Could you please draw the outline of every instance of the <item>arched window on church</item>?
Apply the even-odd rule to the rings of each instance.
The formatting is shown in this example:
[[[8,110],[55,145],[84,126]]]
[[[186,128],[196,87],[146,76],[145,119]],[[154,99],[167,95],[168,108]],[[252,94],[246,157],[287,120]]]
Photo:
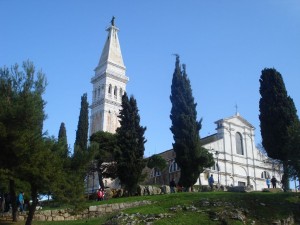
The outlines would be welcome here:
[[[271,178],[270,174],[268,173],[270,172],[264,171],[261,173],[261,178],[267,179],[265,178]]]
[[[114,89],[114,97],[117,98],[117,86],[115,86]]]
[[[180,170],[180,169],[176,162],[174,161],[176,160],[173,160],[169,167],[169,173],[172,173]]]
[[[242,155],[244,155],[243,145],[243,141],[242,136],[238,131],[235,135],[236,141],[236,153]]]
[[[109,83],[108,94],[111,94],[112,92],[112,85],[110,84]]]
[[[161,176],[161,171],[159,169],[155,168],[153,168],[151,172],[150,177],[156,177]]]
[[[211,168],[211,170],[218,171],[220,171],[220,168],[218,164],[216,162]]]

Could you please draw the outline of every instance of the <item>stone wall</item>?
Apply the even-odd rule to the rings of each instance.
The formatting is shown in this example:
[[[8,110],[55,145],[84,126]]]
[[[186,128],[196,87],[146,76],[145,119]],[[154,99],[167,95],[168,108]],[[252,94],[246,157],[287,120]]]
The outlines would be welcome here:
[[[143,200],[145,201],[140,201],[127,203],[123,203],[105,204],[101,205],[91,206],[87,208],[80,213],[77,213],[75,216],[71,209],[50,210],[36,211],[35,215],[33,220],[38,221],[61,221],[78,220],[92,218],[96,218],[101,216],[104,214],[116,212],[120,211],[127,208],[137,207],[139,206],[151,204],[151,201]],[[1,215],[1,220],[11,220],[11,213],[4,213],[2,214]],[[22,221],[26,220],[27,216],[27,213],[20,213],[19,211],[18,217],[18,221]]]

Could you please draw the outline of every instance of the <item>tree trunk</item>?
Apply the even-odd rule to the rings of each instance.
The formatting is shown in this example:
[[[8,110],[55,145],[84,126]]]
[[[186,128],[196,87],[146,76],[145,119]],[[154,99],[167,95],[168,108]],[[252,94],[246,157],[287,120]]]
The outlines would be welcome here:
[[[101,167],[101,163],[100,166],[98,163],[97,168],[97,170],[99,182],[99,184],[102,190],[104,190],[104,185],[103,180],[102,171],[100,167]]]
[[[36,188],[32,186],[31,189],[31,193],[32,203],[29,207],[29,211],[27,219],[25,225],[31,225],[32,223],[33,218],[36,208],[38,200],[37,201],[38,193],[37,195],[37,190]]]
[[[10,199],[12,206],[12,216],[13,222],[17,222],[17,205],[15,187],[15,181],[12,179],[9,180],[9,185]]]
[[[285,161],[283,161],[283,173],[284,171],[281,182],[282,183],[282,187],[285,193],[286,192],[288,191],[290,187],[289,186],[289,176],[288,163]]]
[[[201,173],[199,173],[199,186],[201,190],[202,188],[201,177]]]

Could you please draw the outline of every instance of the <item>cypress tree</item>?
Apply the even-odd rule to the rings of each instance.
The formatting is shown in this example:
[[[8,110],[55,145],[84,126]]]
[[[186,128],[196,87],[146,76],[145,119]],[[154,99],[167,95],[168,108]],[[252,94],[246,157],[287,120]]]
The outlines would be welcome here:
[[[299,181],[300,175],[300,122],[296,122],[289,128],[289,132],[290,138],[288,148],[294,150],[290,152],[290,154],[289,159],[290,157],[289,165],[291,166],[290,170],[290,174],[293,178],[295,181],[297,177],[300,185],[300,179]]]
[[[142,175],[142,171],[145,166],[146,162],[143,158],[145,149],[144,145],[146,141],[144,135],[146,127],[140,126],[140,117],[138,111],[137,103],[134,97],[132,95],[129,100],[127,94],[125,93],[122,98],[122,108],[119,115],[120,121],[120,127],[116,130],[118,147],[119,147],[119,151],[116,155],[117,165],[117,173],[122,185],[128,193],[128,195],[134,195],[136,192],[137,185],[140,180],[141,182]]]
[[[75,146],[74,152],[76,151],[76,147],[81,149],[81,151],[83,151],[87,150],[88,134],[88,125],[89,127],[88,118],[88,106],[87,95],[85,92],[81,98],[81,105],[79,119],[76,133]]]
[[[213,165],[213,155],[201,146],[199,132],[201,128],[201,120],[197,122],[197,117],[196,104],[192,95],[191,85],[186,73],[186,68],[183,64],[183,71],[181,71],[179,56],[176,56],[175,70],[173,75],[170,100],[171,100],[172,106],[170,118],[172,122],[171,130],[174,138],[173,149],[176,154],[175,162],[177,163],[181,170],[181,175],[179,181],[187,190],[196,183],[197,179],[204,169]]]
[[[288,148],[290,139],[289,130],[291,126],[299,121],[293,100],[287,93],[283,79],[280,73],[274,69],[267,68],[262,71],[260,79],[260,93],[261,97],[259,103],[260,115],[259,115],[262,140],[262,144],[266,151],[269,157],[282,161],[284,168],[284,173],[282,180],[285,190],[289,189],[288,174],[288,161],[292,154],[293,148]]]
[[[58,143],[62,145],[62,155],[65,159],[66,158],[68,157],[69,149],[68,150],[67,135],[65,125],[62,121],[59,131],[58,136]]]
[[[74,147],[74,153],[71,159],[71,167],[69,172],[69,176],[72,180],[69,180],[69,184],[73,184],[74,188],[74,193],[77,193],[77,197],[78,201],[76,203],[76,207],[83,197],[84,191],[84,180],[88,172],[88,166],[92,158],[92,151],[90,151],[87,145],[88,139],[88,106],[87,95],[86,93],[81,96],[81,105],[78,123],[75,142]],[[74,196],[69,196],[72,198]]]
[[[62,122],[60,126],[58,136],[58,140],[60,140],[64,139],[66,142],[67,138],[65,124]]]

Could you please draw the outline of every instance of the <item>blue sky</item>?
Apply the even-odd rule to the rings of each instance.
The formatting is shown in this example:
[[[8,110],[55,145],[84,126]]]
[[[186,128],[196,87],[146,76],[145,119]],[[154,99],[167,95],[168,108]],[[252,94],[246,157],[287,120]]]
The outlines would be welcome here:
[[[92,85],[90,81],[99,60],[107,34],[105,30],[109,25],[112,16],[116,16],[115,25],[120,28],[119,37],[124,61],[130,81],[127,86],[127,93],[136,97],[140,113],[142,126],[147,126],[146,136],[147,140],[145,154],[147,156],[172,148],[172,135],[169,129],[171,122],[169,118],[171,107],[169,98],[171,82],[176,58],[171,54],[176,53],[180,55],[181,62],[187,64],[187,72],[191,82],[194,97],[197,104],[198,118],[203,118],[203,126],[200,133],[202,137],[215,133],[214,121],[231,116],[235,113],[235,104],[237,104],[239,113],[256,127],[256,143],[261,141],[259,122],[259,79],[262,69],[271,67],[277,69],[283,76],[288,93],[293,98],[298,111],[300,107],[299,85],[300,81],[300,0],[257,0],[249,1],[227,0],[191,0],[181,1],[177,0],[125,1],[78,0],[0,0],[0,66],[10,66],[16,63],[20,64],[28,58],[47,75],[48,84],[44,98],[47,102],[46,111],[48,117],[43,127],[49,134],[57,137],[60,123],[65,122],[69,144],[73,147],[77,126],[80,107],[80,99],[83,93],[87,93],[91,104]]]

